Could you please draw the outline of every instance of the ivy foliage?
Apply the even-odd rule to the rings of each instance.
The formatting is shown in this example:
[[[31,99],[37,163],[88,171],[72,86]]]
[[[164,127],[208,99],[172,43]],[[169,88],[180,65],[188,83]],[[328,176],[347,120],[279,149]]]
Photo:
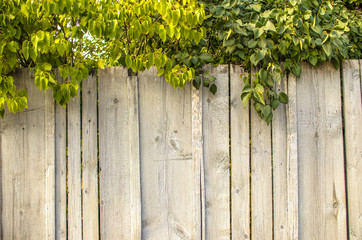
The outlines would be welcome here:
[[[299,78],[301,71],[300,62],[306,61],[316,67],[327,61],[332,61],[335,67],[339,66],[342,59],[362,58],[362,18],[360,0],[204,0],[126,0],[0,0],[0,114],[3,118],[6,104],[10,112],[16,113],[27,107],[27,92],[16,88],[12,74],[18,67],[33,67],[35,75],[35,83],[41,91],[52,90],[54,98],[60,105],[65,106],[76,94],[82,79],[86,79],[92,68],[108,66],[122,66],[130,68],[136,73],[156,65],[160,75],[175,88],[184,86],[186,82],[192,80],[195,87],[206,86],[214,93],[218,90],[213,76],[201,77],[199,70],[204,64],[238,64],[248,70],[257,69],[253,76],[249,75],[244,78],[245,86],[241,94],[242,103],[247,106],[251,100],[259,115],[268,123],[272,121],[273,111],[279,104],[288,102],[287,94],[275,92],[275,86],[280,83],[283,74],[290,72]],[[59,69],[59,74],[66,81],[58,82],[54,69]]]
[[[335,67],[339,67],[342,59],[357,59],[362,58],[362,14],[359,1],[295,0],[226,0],[221,2],[205,1],[207,15],[203,25],[207,30],[207,35],[203,46],[212,57],[215,63],[227,63],[240,64],[250,71],[252,68],[257,69],[251,80],[250,75],[244,78],[245,86],[241,94],[243,104],[247,106],[252,98],[255,110],[269,125],[273,116],[273,112],[280,103],[288,103],[288,96],[284,92],[276,93],[275,86],[279,84],[284,73],[290,72],[299,78],[301,72],[300,62],[305,61],[316,67],[327,61],[332,61]]]

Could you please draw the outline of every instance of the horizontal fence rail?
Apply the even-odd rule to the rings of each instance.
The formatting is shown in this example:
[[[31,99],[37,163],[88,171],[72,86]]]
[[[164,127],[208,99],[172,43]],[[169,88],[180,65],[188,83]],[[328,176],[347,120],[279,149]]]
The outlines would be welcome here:
[[[281,106],[275,111],[272,123],[268,126],[250,106],[243,107],[240,96],[244,84],[240,76],[246,72],[238,66],[206,66],[204,70],[215,77],[218,90],[215,96],[206,89],[197,90],[189,83],[182,89],[175,90],[152,68],[136,76],[128,76],[128,69],[116,67],[100,69],[83,82],[77,97],[65,109],[54,103],[51,92],[39,92],[34,83],[34,75],[30,69],[21,69],[14,75],[17,86],[29,89],[29,108],[15,115],[7,113],[0,123],[1,190],[0,205],[0,239],[73,239],[77,240],[116,239],[234,239],[287,239],[362,240],[362,135],[361,60],[344,61],[340,70],[335,70],[329,62],[317,69],[303,63],[301,76],[298,80],[293,75],[284,76],[276,90],[288,93],[290,103]]]

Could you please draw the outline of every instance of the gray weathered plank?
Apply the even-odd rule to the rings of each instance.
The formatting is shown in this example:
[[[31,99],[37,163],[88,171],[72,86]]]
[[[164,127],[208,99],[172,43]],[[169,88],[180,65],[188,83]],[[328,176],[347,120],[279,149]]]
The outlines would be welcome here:
[[[66,166],[67,162],[66,141],[67,143],[66,134],[67,129],[66,122],[66,108],[63,107],[56,103],[55,110],[55,150],[55,231],[55,238],[58,240],[65,240],[67,237],[67,217],[66,213],[67,196],[66,176],[67,172]],[[56,79],[61,82],[62,81],[59,75],[60,74],[56,74]]]
[[[140,239],[140,211],[139,194],[139,185],[140,177],[137,168],[139,168],[138,145],[136,141],[138,138],[138,121],[137,114],[138,110],[137,97],[137,78],[129,78],[127,69],[117,67],[99,70],[99,145],[100,183],[100,215],[101,239]]]
[[[5,119],[1,121],[1,148],[2,174],[2,218],[2,239],[55,239],[55,196],[54,186],[55,175],[54,171],[55,157],[54,149],[55,145],[55,140],[54,133],[55,129],[54,112],[55,108],[51,92],[40,92],[34,84],[34,76],[31,70],[27,69],[20,69],[15,75],[15,83],[18,88],[27,88],[29,92],[29,108],[25,109],[23,113],[13,114],[5,113]]]
[[[140,112],[140,131],[142,190],[142,238],[147,239],[199,239],[199,229],[195,229],[201,219],[195,219],[198,215],[195,211],[200,211],[200,205],[194,205],[195,201],[200,201],[200,197],[194,199],[200,189],[195,189],[195,174],[199,175],[199,172],[195,172],[192,151],[192,120],[191,113],[192,109],[191,84],[187,84],[183,90],[175,90],[161,77],[157,77],[156,68],[152,68],[140,74],[139,98]]]
[[[203,129],[204,141],[205,195],[205,215],[205,223],[206,239],[217,239],[221,240],[230,238],[230,208],[229,179],[230,170],[229,165],[229,110],[228,65],[221,65],[216,67],[207,66],[203,70],[209,71],[211,75],[216,77],[216,84],[218,87],[218,92],[214,95],[208,90],[203,93]]]
[[[82,220],[81,177],[81,118],[80,97],[75,97],[75,98],[70,100],[67,107],[68,115],[67,114],[68,122],[67,120],[68,130],[68,163],[67,165],[68,169],[67,173],[68,183],[68,231],[67,231],[69,239],[82,239]],[[78,96],[80,95],[80,87],[78,90]]]
[[[354,240],[362,239],[362,217],[361,219],[362,211],[362,167],[361,163],[362,155],[362,145],[360,142],[362,138],[362,118],[361,95],[361,78],[358,60],[352,60],[348,61],[343,61],[343,96],[344,102],[343,106],[344,112],[345,151],[346,159],[346,168],[348,188],[348,202],[349,234],[349,239]]]
[[[204,174],[203,151],[202,116],[202,98],[203,90],[202,86],[198,91],[196,88],[192,87],[192,150],[194,174],[194,195],[193,204],[192,208],[195,209],[194,215],[193,220],[194,218],[195,239],[205,239],[205,209]]]
[[[231,150],[231,173],[232,215],[232,239],[250,239],[250,156],[249,133],[249,106],[244,107],[240,97],[244,84],[241,75],[245,72],[239,66],[230,66],[230,97],[231,105],[230,109]]]
[[[280,103],[278,107],[274,112],[272,124],[273,160],[273,192],[274,228],[274,238],[280,240],[289,240],[288,232],[289,228],[288,223],[288,184],[287,153],[287,128],[286,105]],[[282,92],[286,93],[287,87],[287,78],[285,75],[279,84],[275,84],[275,88],[278,93]]]
[[[251,228],[252,239],[272,239],[272,234],[273,232],[272,225],[272,182],[271,141],[271,127],[267,125],[265,121],[260,118],[254,108],[251,109],[251,184]],[[251,72],[254,73],[255,69]]]
[[[95,72],[89,76],[87,80],[83,80],[82,87],[82,162],[82,198],[83,220],[82,227],[83,225],[83,239],[88,239],[90,240],[99,238],[98,213],[98,172],[97,139],[97,77]]]
[[[297,98],[296,93],[296,77],[290,74],[288,77],[288,83],[287,90],[289,101],[287,107],[287,149],[287,206],[288,204],[287,211],[287,226],[288,230],[287,239],[290,240],[298,240],[298,146],[297,123],[297,106],[296,102]]]
[[[341,107],[340,75],[339,70],[334,69],[331,63],[324,64],[321,68],[317,69],[313,68],[305,63],[302,63],[302,74],[297,83],[298,148],[299,194],[299,237],[302,239],[347,239],[344,170],[343,141],[342,130]]]

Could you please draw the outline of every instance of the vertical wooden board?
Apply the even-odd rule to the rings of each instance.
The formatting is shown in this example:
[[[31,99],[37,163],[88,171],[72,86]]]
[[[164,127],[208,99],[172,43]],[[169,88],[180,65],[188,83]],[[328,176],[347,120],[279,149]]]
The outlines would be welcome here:
[[[83,238],[91,240],[94,239],[98,239],[99,235],[98,218],[98,171],[97,138],[97,77],[95,72],[89,76],[87,80],[83,80],[82,89],[82,194],[83,224]]]
[[[249,124],[249,106],[244,107],[240,97],[244,84],[241,75],[245,72],[240,67],[232,65],[230,68],[230,97],[231,105],[230,109],[231,152],[231,187],[232,207],[231,205],[232,213],[232,239],[238,240],[241,239],[250,239],[250,165]]]
[[[140,239],[140,229],[136,229],[140,224],[140,210],[139,198],[139,185],[140,177],[137,169],[139,165],[138,146],[138,121],[137,114],[138,110],[137,95],[137,79],[133,78],[129,79],[127,69],[116,67],[99,70],[99,144],[100,178],[100,214],[101,239]]]
[[[1,133],[2,189],[2,239],[55,239],[55,209],[54,188],[55,140],[54,133],[55,129],[54,110],[54,102],[52,98],[51,92],[40,92],[34,84],[34,76],[31,70],[27,69],[20,69],[14,76],[17,87],[21,89],[24,88],[28,89],[29,95],[28,101],[29,105],[22,113],[14,114],[6,113],[4,120],[1,120]]]
[[[287,129],[286,106],[285,104],[279,104],[278,108],[274,112],[274,116],[272,122],[273,163],[273,192],[274,228],[274,238],[279,240],[288,239],[288,195],[288,177],[287,160]],[[287,80],[285,75],[279,84],[275,84],[275,89],[278,93],[282,92],[286,93],[287,87]]]
[[[55,230],[56,228],[55,238],[58,240],[65,240],[67,237],[67,219],[66,210],[67,206],[66,179],[66,164],[67,159],[66,142],[67,142],[66,135],[67,128],[66,123],[66,108],[63,107],[56,103],[55,110]],[[61,81],[59,74],[56,74],[56,80]]]
[[[362,146],[360,142],[362,138],[362,118],[361,95],[361,85],[360,78],[361,78],[358,60],[351,60],[349,61],[343,61],[343,98],[344,122],[345,144],[346,165],[348,195],[348,203],[349,235],[349,239],[354,240],[362,239],[362,218],[360,217],[362,214],[362,168],[361,164],[362,154]]]
[[[298,217],[299,213],[298,208],[298,146],[297,123],[297,107],[296,100],[297,102],[296,89],[296,77],[290,74],[288,77],[288,83],[287,90],[289,101],[287,107],[287,114],[286,118],[287,122],[287,206],[288,204],[287,211],[288,215],[287,216],[287,226],[288,230],[287,239],[294,240],[298,240]]]
[[[78,90],[78,97],[71,99],[67,106],[68,116],[67,114],[68,148],[68,160],[67,167],[68,189],[68,231],[67,231],[69,239],[82,239],[82,213],[81,172],[81,120],[80,91],[80,87]]]
[[[299,204],[299,233],[301,239],[347,239],[344,169],[343,142],[342,130],[341,109],[340,75],[339,70],[334,69],[331,63],[325,64],[318,69],[313,68],[305,63],[302,63],[302,74],[300,78],[297,82],[298,136]]]
[[[191,207],[195,209],[193,220],[194,218],[195,239],[205,239],[205,204],[204,183],[204,176],[203,153],[203,143],[202,120],[202,100],[203,90],[202,86],[199,90],[191,86],[192,90],[192,150],[194,174],[194,195],[193,206]]]
[[[271,129],[270,125],[268,126],[266,122],[260,118],[253,107],[251,110],[251,182],[251,224],[252,228],[251,231],[252,239],[272,239],[273,232],[272,225],[272,205],[273,201],[272,196],[272,180],[271,145]]]
[[[157,77],[156,68],[152,68],[140,74],[139,100],[140,110],[140,129],[142,201],[142,239],[200,239],[199,232],[195,227],[200,225],[199,214],[194,213],[200,211],[200,197],[194,198],[199,190],[195,188],[195,174],[199,176],[200,172],[195,172],[192,151],[192,121],[191,84],[187,84],[183,90],[174,90],[163,78]]]
[[[210,75],[216,77],[216,83],[218,90],[214,96],[210,91],[205,90],[203,96],[203,114],[204,156],[205,202],[205,223],[206,239],[217,239],[221,240],[230,238],[230,207],[229,176],[230,172],[229,163],[229,86],[228,65],[221,65],[217,67],[206,66],[203,70],[210,71]]]

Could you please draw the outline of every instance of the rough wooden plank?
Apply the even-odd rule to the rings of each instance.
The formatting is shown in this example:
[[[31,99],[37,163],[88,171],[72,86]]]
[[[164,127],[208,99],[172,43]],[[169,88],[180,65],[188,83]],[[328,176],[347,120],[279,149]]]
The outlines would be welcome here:
[[[34,76],[31,70],[25,69],[21,69],[14,76],[16,84],[19,88],[27,88],[29,92],[29,108],[25,109],[23,113],[13,114],[5,113],[5,119],[1,121],[1,148],[2,174],[2,239],[55,239],[55,212],[54,185],[55,175],[54,171],[55,157],[54,149],[55,147],[55,140],[54,133],[55,129],[54,112],[54,105],[51,92],[40,92],[34,84]]]
[[[288,224],[288,184],[287,153],[287,128],[286,105],[280,103],[278,107],[274,112],[274,115],[272,123],[272,132],[273,154],[273,199],[274,221],[273,228],[274,226],[274,238],[280,240],[285,240],[289,239],[288,232],[289,229]],[[275,84],[275,88],[278,93],[282,92],[286,93],[287,87],[287,79],[285,75],[279,84]]]
[[[362,155],[362,146],[360,142],[362,138],[362,118],[361,95],[361,78],[358,60],[352,60],[348,61],[343,61],[343,96],[344,102],[343,106],[344,112],[344,122],[345,144],[346,165],[347,169],[348,197],[349,240],[355,240],[362,239],[362,217],[361,219],[362,211],[362,167],[361,163]]]
[[[265,121],[260,118],[253,107],[251,110],[251,182],[251,204],[252,218],[251,227],[252,225],[251,233],[253,239],[272,239],[272,235],[273,231],[272,226],[272,202],[273,204],[272,195],[272,176],[271,153],[271,127],[267,125]]]
[[[83,224],[83,239],[88,239],[90,240],[99,238],[98,213],[98,172],[97,139],[97,78],[96,73],[92,73],[82,84],[82,158],[82,194]]]
[[[67,172],[68,182],[68,239],[82,239],[82,206],[81,179],[81,119],[80,96],[75,98],[70,100],[67,107],[68,115],[67,114],[68,136],[68,165],[67,163],[68,170]],[[80,87],[78,90],[78,96],[80,95]]]
[[[288,87],[287,91],[289,99],[289,102],[287,106],[287,158],[287,195],[288,197],[287,202],[288,216],[287,214],[288,223],[287,227],[288,235],[287,239],[292,240],[298,240],[298,174],[298,146],[297,123],[297,106],[296,102],[297,98],[296,93],[296,77],[290,74],[288,77]]]
[[[203,143],[202,120],[202,98],[203,90],[202,86],[198,91],[196,88],[192,87],[192,146],[193,166],[195,174],[194,177],[194,199],[192,208],[196,210],[194,213],[194,226],[196,239],[205,239],[205,205],[204,182],[204,175],[203,152]]]
[[[250,161],[249,128],[249,105],[245,109],[241,101],[241,94],[244,84],[240,75],[244,73],[243,69],[237,66],[230,66],[230,94],[231,106],[230,110],[231,136],[231,175],[232,213],[232,239],[238,240],[241,239],[250,239]]]
[[[216,84],[219,88],[215,96],[209,91],[205,91],[203,95],[203,130],[204,140],[205,196],[206,200],[205,223],[206,239],[217,239],[221,240],[230,238],[230,209],[229,176],[230,172],[229,163],[229,110],[228,65],[222,65],[217,67],[206,66],[204,70],[209,71],[211,75],[216,77]]]
[[[123,68],[106,68],[99,71],[99,128],[100,182],[101,214],[100,218],[101,234],[101,239],[140,239],[140,225],[140,213],[139,192],[139,183],[140,179],[138,170],[139,166],[138,147],[138,121],[137,114],[138,110],[137,97],[137,85],[136,78],[129,78],[127,69]]]
[[[65,240],[67,237],[67,217],[66,212],[67,196],[66,189],[67,191],[66,182],[66,164],[67,159],[66,152],[66,133],[67,129],[66,122],[66,109],[58,104],[56,104],[55,109],[55,117],[56,121],[55,132],[55,192],[55,224],[56,232],[55,238],[58,240]],[[56,80],[61,81],[59,74],[56,74]]]
[[[129,143],[130,145],[128,150],[131,161],[130,162],[130,184],[131,212],[132,216],[131,221],[131,239],[141,239],[141,229],[142,225],[141,214],[141,182],[140,169],[139,128],[139,124],[138,83],[138,77],[128,77],[127,80],[128,102],[128,117],[129,125]]]
[[[140,74],[139,87],[140,122],[141,169],[142,199],[142,238],[147,239],[200,239],[199,230],[195,229],[201,219],[195,219],[195,212],[200,210],[200,206],[195,206],[195,201],[200,201],[200,198],[196,199],[195,178],[195,172],[192,151],[192,121],[191,84],[187,84],[183,90],[175,90],[161,77],[157,77],[156,69],[152,68]]]
[[[317,69],[313,68],[305,63],[302,66],[302,74],[300,78],[297,82],[298,136],[299,188],[299,233],[301,239],[347,239],[344,169],[343,142],[342,130],[341,109],[340,72],[333,68],[332,64],[328,63]]]

